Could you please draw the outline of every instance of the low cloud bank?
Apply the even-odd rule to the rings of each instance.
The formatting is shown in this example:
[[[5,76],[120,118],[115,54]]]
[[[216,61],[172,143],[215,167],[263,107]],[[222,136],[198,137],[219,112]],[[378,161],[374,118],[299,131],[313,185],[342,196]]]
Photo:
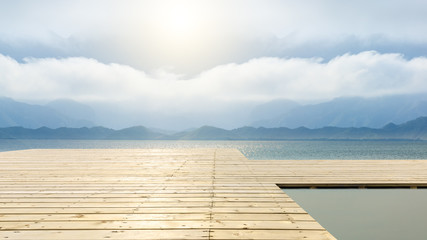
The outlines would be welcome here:
[[[113,64],[103,64],[96,60],[87,58],[28,58],[22,63],[0,54],[0,95],[17,99],[38,100],[50,100],[60,98],[68,98],[85,102],[97,101],[120,102],[140,102],[145,108],[157,109],[180,108],[184,110],[195,110],[205,108],[207,103],[216,109],[221,103],[244,102],[261,102],[279,98],[285,98],[298,101],[316,101],[344,96],[358,96],[369,97],[396,94],[427,93],[427,58],[420,57],[407,60],[401,54],[382,54],[372,51],[352,55],[346,54],[327,61],[314,58],[256,58],[241,64],[232,64],[221,65],[203,72],[193,78],[186,78],[164,69],[154,74],[150,74],[125,65]]]

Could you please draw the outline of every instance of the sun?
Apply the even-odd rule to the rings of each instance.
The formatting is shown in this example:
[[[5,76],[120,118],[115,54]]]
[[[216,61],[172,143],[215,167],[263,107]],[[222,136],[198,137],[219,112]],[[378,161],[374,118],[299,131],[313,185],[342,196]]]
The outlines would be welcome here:
[[[183,6],[181,5],[174,8],[168,9],[167,14],[165,17],[164,26],[166,28],[174,35],[181,35],[190,34],[197,29],[197,21],[196,14],[191,11],[188,6]]]
[[[194,4],[185,4],[185,2],[179,1],[171,1],[166,5],[159,9],[156,15],[156,25],[158,32],[166,38],[172,38],[176,40],[182,39],[180,40],[191,38],[198,34],[200,30],[200,25],[203,20],[203,18],[198,10]]]
[[[138,8],[133,10],[135,12],[134,19],[135,27],[129,27],[127,31],[131,31],[135,38],[128,41],[134,41],[137,47],[131,50],[140,54],[153,54],[152,62],[159,62],[167,68],[179,66],[188,66],[189,69],[203,61],[210,52],[213,56],[208,60],[210,61],[220,55],[216,52],[212,53],[212,49],[223,44],[222,38],[218,39],[219,33],[223,30],[222,20],[219,16],[221,4],[212,1],[190,0],[157,0],[155,1],[150,1],[149,4],[141,4]]]

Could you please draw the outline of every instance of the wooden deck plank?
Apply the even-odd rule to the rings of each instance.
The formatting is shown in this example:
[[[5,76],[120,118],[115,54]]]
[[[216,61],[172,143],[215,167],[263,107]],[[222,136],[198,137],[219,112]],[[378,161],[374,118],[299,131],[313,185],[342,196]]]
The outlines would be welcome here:
[[[335,239],[328,232],[277,186],[303,186],[321,187],[342,185],[353,186],[427,186],[427,160],[247,160],[239,151],[232,149],[47,149],[0,152],[0,239],[173,239]]]
[[[103,214],[132,213],[139,213],[143,214],[150,213],[150,214],[157,213],[163,214],[182,213],[250,213],[254,214],[263,213],[281,213],[285,214],[294,213],[307,213],[301,208],[283,208],[279,207],[273,208],[255,208],[249,207],[245,208],[241,207],[225,208],[212,208],[208,207],[204,208],[192,208],[188,207],[188,208],[183,207],[179,208],[100,208],[102,207],[84,208],[73,207],[53,208],[47,207],[45,208],[0,208],[0,215],[7,214],[26,214],[24,213],[33,214],[37,213],[54,214],[68,213],[77,214]]]
[[[211,219],[211,215],[207,213],[203,214],[195,214],[185,213],[181,214],[176,214],[27,214],[5,215],[7,214],[0,215],[0,222],[8,222],[31,221],[35,222],[58,221],[101,221],[105,220],[116,221],[159,221],[174,220],[181,221],[188,220],[193,221],[198,220],[203,221]],[[289,217],[283,220],[292,219]]]
[[[186,220],[223,220],[227,221],[258,220],[270,220],[305,221],[315,221],[309,214],[283,214],[277,213],[267,214],[263,213],[259,214],[223,214],[215,213],[211,214],[207,213],[203,214],[180,213],[172,214],[31,214],[27,213],[25,214],[4,214],[0,215],[0,222],[36,221],[40,222],[49,221],[100,221],[104,220],[121,221],[144,221],[173,220],[177,220],[181,221]]]
[[[0,239],[29,240],[55,240],[59,239],[66,240],[99,240],[103,239],[138,240],[198,240],[209,239],[209,229],[197,229],[175,230],[154,230],[149,230],[46,230],[42,231],[38,230],[27,231],[29,230],[19,231],[14,230],[10,231],[0,231]]]
[[[267,230],[269,231],[261,230],[241,230],[238,229],[234,230],[214,230],[210,231],[210,239],[219,240],[238,240],[251,239],[274,240],[299,240],[303,239],[320,240],[325,240],[334,239],[332,235],[325,231],[313,230]]]
[[[137,230],[147,230],[151,229],[155,230],[162,229],[234,229],[278,229],[285,230],[289,229],[314,230],[323,230],[319,223],[313,221],[307,222],[301,221],[297,222],[282,220],[277,220],[273,221],[269,220],[255,221],[256,220],[234,221],[214,221],[204,220],[170,221],[121,221],[103,220],[101,221],[36,221],[30,222],[18,221],[2,222],[0,228],[2,230],[35,230],[39,229],[48,230],[86,230],[97,229],[112,230],[116,229]]]

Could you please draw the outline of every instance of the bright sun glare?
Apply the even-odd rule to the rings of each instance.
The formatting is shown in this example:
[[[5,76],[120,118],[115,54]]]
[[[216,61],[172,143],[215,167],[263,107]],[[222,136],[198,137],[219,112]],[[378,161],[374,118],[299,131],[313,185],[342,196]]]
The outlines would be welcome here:
[[[141,34],[144,38],[146,45],[149,45],[151,51],[156,51],[157,55],[163,60],[167,59],[175,63],[178,61],[180,63],[193,61],[203,56],[206,50],[215,45],[222,44],[218,40],[214,42],[212,36],[221,26],[220,22],[217,18],[217,4],[211,4],[207,5],[205,1],[193,0],[160,0],[152,3],[149,8],[145,8],[145,14],[139,13],[140,21],[147,24]]]
[[[178,6],[177,8],[173,9],[169,9],[165,21],[166,25],[165,27],[169,28],[169,30],[176,34],[188,34],[195,30],[196,22],[195,16],[193,15],[189,9],[183,6]]]
[[[169,4],[160,8],[157,14],[156,19],[156,25],[159,31],[167,38],[173,38],[176,40],[182,40],[192,38],[196,36],[200,30],[199,25],[203,19],[197,9],[192,5],[188,4],[184,4],[181,2],[169,2]]]

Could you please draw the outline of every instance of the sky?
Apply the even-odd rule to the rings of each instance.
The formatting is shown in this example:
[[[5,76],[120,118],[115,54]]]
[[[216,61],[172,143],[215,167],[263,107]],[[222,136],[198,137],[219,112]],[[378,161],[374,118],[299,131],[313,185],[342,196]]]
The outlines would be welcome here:
[[[70,99],[88,104],[112,104],[127,111],[161,116],[196,115],[211,116],[234,112],[242,106],[253,106],[276,99],[288,99],[303,103],[319,102],[346,96],[372,97],[397,94],[412,94],[427,93],[427,2],[422,0],[361,0],[357,1],[323,0],[280,1],[274,0],[158,0],[154,1],[110,0],[0,0],[0,95],[23,101],[42,103],[57,99]]]

